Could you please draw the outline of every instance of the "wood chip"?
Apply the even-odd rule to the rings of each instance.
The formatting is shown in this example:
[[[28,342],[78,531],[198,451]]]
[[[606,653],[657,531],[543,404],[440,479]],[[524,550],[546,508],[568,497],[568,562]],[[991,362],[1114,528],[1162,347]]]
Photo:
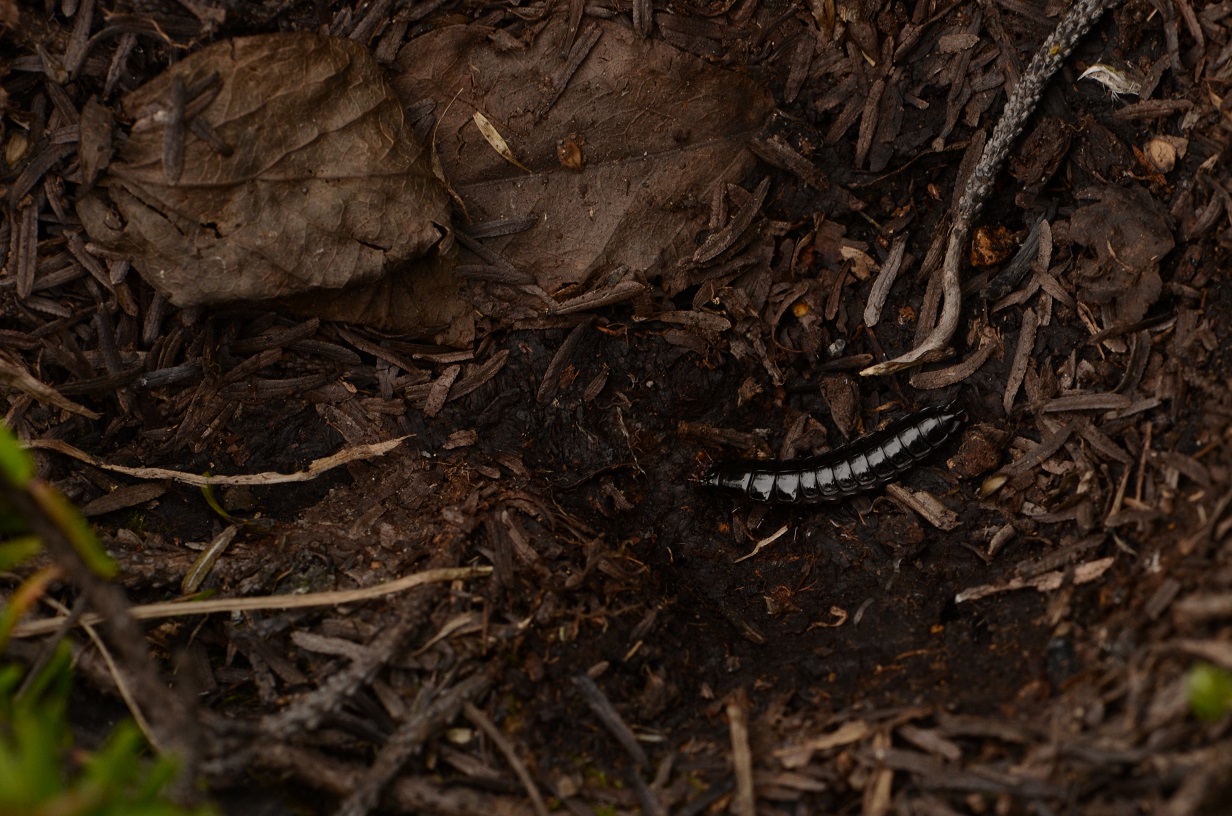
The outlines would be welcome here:
[[[142,504],[157,498],[166,493],[166,486],[159,483],[148,482],[119,488],[87,503],[81,507],[81,511],[84,516],[91,518]]]
[[[1079,433],[1091,446],[1095,450],[1107,457],[1115,460],[1124,464],[1132,464],[1134,460],[1132,456],[1102,432],[1089,422],[1085,422],[1078,427]]]
[[[1178,622],[1191,625],[1215,620],[1232,619],[1232,592],[1221,593],[1203,594],[1188,596],[1173,604],[1173,615]]]
[[[1058,451],[1069,439],[1078,425],[1077,421],[1072,421],[1060,429],[1050,434],[1041,442],[1017,460],[1004,468],[998,473],[1008,476],[1015,476],[1026,472],[1038,466]]]
[[[646,285],[633,280],[626,279],[612,286],[584,294],[559,303],[549,309],[549,314],[560,315],[572,314],[611,305],[629,300],[647,289]]]
[[[862,741],[872,733],[871,725],[862,720],[853,720],[845,723],[834,731],[824,735],[810,739],[798,745],[773,750],[773,756],[779,760],[786,769],[797,769],[803,767],[810,762],[814,753],[824,751]]]
[[[535,399],[540,405],[549,403],[557,396],[560,386],[560,378],[565,368],[569,363],[576,348],[594,321],[593,317],[577,325],[567,336],[553,356],[546,369]]]
[[[959,592],[955,597],[955,603],[961,603],[977,600],[996,594],[1027,588],[1033,588],[1041,592],[1055,591],[1061,587],[1065,579],[1067,570],[1058,570],[1026,579],[1016,577],[1002,584],[979,585]],[[1073,571],[1073,584],[1078,585],[1092,582],[1101,577],[1116,561],[1113,556],[1078,565]]]
[[[1221,640],[1195,640],[1182,639],[1171,642],[1171,647],[1215,664],[1224,669],[1232,671],[1232,642]]]
[[[736,796],[732,808],[736,816],[756,816],[756,809],[752,755],[749,740],[748,715],[749,701],[742,689],[732,696],[726,706],[732,750],[732,759],[736,780]]]
[[[1001,348],[1000,337],[992,327],[985,327],[980,333],[980,346],[974,354],[955,365],[946,368],[915,373],[909,380],[912,386],[924,390],[933,390],[951,386],[964,381],[978,370]]]
[[[429,389],[423,412],[427,417],[435,417],[445,405],[451,388],[461,371],[461,366],[455,364],[446,368],[437,379],[433,381]]]
[[[875,733],[872,742],[872,755],[878,762],[870,780],[866,785],[864,791],[862,813],[866,816],[884,816],[890,811],[894,771],[889,762],[883,762],[892,750],[890,736],[887,729],[881,729]]]
[[[730,222],[717,232],[707,238],[692,256],[692,263],[700,265],[713,260],[733,246],[737,240],[750,226],[763,205],[768,193],[770,180],[767,175],[758,185],[749,197],[733,216]]]
[[[963,751],[957,744],[943,736],[935,730],[921,728],[908,724],[904,724],[898,728],[897,732],[902,738],[916,746],[949,762],[957,762],[962,759]]]
[[[449,391],[449,400],[456,400],[473,392],[496,376],[504,367],[508,361],[509,349],[502,349],[495,353],[485,362],[472,368],[467,374],[459,379]]]
[[[961,524],[957,514],[945,507],[935,496],[925,491],[913,491],[900,484],[895,483],[886,487],[887,494],[905,507],[917,513],[934,527],[946,531],[951,531]]]
[[[1009,414],[1033,353],[1039,321],[1038,315],[1034,309],[1027,308],[1022,315],[1018,341],[1006,383],[1002,402],[1004,411]]]
[[[1145,605],[1144,610],[1148,618],[1152,620],[1157,620],[1174,600],[1182,587],[1181,583],[1173,578],[1167,578],[1156,590]]]
[[[1115,410],[1128,408],[1134,402],[1131,398],[1122,394],[1108,392],[1093,394],[1069,394],[1052,399],[1041,408],[1042,412],[1049,413],[1072,411],[1105,410]]]
[[[866,325],[871,328],[879,322],[886,298],[900,270],[905,253],[907,241],[907,237],[905,233],[895,238],[887,258],[870,291],[864,312],[864,320]]]

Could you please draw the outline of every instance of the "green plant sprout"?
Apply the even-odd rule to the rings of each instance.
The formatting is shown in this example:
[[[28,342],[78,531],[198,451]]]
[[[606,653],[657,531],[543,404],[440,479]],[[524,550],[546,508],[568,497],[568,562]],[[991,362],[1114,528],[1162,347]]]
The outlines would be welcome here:
[[[167,757],[148,758],[144,738],[131,720],[119,724],[98,750],[85,750],[75,746],[67,712],[72,679],[70,646],[62,641],[48,662],[22,685],[27,669],[0,656],[0,813],[48,816],[208,816],[210,808],[188,808],[170,799],[163,792],[176,775],[176,761]],[[78,510],[49,484],[37,478],[34,463],[5,424],[0,421],[0,571],[10,571],[41,552],[42,543],[17,510],[12,497],[22,494],[44,512],[72,543],[80,558],[97,574],[111,578],[117,569]],[[48,566],[28,576],[0,603],[0,655],[18,621],[61,575],[60,567]]]
[[[1190,669],[1187,679],[1188,695],[1191,712],[1201,721],[1211,723],[1219,721],[1232,710],[1232,675],[1227,670],[1206,662],[1199,662]]]

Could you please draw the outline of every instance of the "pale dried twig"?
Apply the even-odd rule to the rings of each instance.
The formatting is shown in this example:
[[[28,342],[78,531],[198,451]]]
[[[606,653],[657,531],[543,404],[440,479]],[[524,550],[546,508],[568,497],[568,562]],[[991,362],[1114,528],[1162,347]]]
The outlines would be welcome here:
[[[1026,121],[1034,111],[1044,87],[1079,40],[1104,12],[1121,0],[1081,0],[1072,6],[1037,52],[1011,95],[974,171],[965,186],[950,233],[942,271],[942,311],[934,328],[914,349],[898,357],[864,369],[859,373],[863,376],[885,375],[943,358],[948,352],[948,344],[957,327],[961,303],[960,267],[971,229],[987,198],[994,179]]]
[[[738,563],[755,556],[765,548],[778,539],[788,531],[789,525],[784,525],[775,532],[766,538],[759,540],[752,551],[745,555],[734,559],[733,563]]]
[[[157,467],[128,467],[108,463],[57,439],[36,439],[25,443],[28,448],[55,451],[98,468],[142,479],[166,479],[199,487],[215,485],[263,485],[314,480],[322,473],[353,461],[381,456],[399,446],[409,436],[404,436],[368,445],[360,445],[345,449],[333,455],[312,461],[306,470],[288,474],[270,472],[254,474],[206,476]]]
[[[138,620],[145,620],[190,615],[240,611],[279,610],[340,605],[396,593],[426,584],[468,579],[490,575],[494,568],[487,566],[430,569],[376,585],[362,588],[302,594],[213,599],[200,601],[164,602],[133,606],[128,610],[131,617]],[[56,617],[21,624],[14,628],[11,636],[19,638],[48,634],[56,630],[65,618]],[[103,619],[97,614],[82,615],[79,623],[83,625],[100,623]]]

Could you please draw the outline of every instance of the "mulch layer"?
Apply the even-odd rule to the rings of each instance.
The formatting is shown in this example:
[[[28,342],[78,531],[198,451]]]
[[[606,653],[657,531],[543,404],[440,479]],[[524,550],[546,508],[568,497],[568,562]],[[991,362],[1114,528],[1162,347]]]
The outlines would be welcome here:
[[[936,279],[958,196],[1013,86],[1068,4],[1033,0],[598,2],[144,2],[0,2],[0,401],[5,423],[36,451],[40,473],[83,510],[120,566],[120,585],[136,610],[188,597],[254,605],[144,616],[144,643],[172,696],[143,700],[151,731],[226,812],[577,814],[1216,814],[1232,809],[1232,716],[1208,723],[1191,714],[1187,677],[1200,660],[1232,671],[1232,424],[1232,178],[1222,161],[1232,137],[1232,4],[1125,0],[1094,26],[1052,82],[998,179],[963,268],[963,308],[950,359],[885,378],[858,371],[909,349],[937,311]],[[330,52],[372,57],[378,95],[417,136],[446,183],[416,238],[441,256],[355,307],[348,290],[209,303],[227,246],[224,217],[187,212],[203,174],[265,127],[288,139],[335,108],[273,113],[252,97],[243,131],[203,113],[231,92],[229,74],[163,81],[153,115],[133,111],[136,90],[212,44],[281,31],[348,39]],[[920,409],[953,401],[964,428],[896,484],[815,507],[762,504],[702,484],[715,461],[814,456]],[[102,711],[123,714],[113,677],[89,638],[72,631],[82,684],[78,724],[87,743]],[[379,173],[331,181],[341,205],[375,220],[389,179]],[[284,213],[285,196],[249,209],[282,238],[326,195],[316,189]],[[170,212],[162,239],[106,241],[98,229],[144,228],[125,200]],[[368,271],[369,255],[280,259],[281,244],[268,265]],[[57,626],[32,619],[10,655],[35,661]],[[380,142],[380,129],[319,159],[327,171]],[[51,591],[65,606],[109,597],[66,580]],[[391,258],[393,237],[364,245]]]

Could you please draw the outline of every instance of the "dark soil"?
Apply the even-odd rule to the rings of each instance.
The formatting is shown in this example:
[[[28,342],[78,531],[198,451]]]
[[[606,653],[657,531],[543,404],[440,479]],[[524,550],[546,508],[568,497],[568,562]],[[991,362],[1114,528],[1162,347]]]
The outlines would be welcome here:
[[[1099,23],[1052,83],[994,192],[964,275],[964,308],[952,358],[928,373],[864,379],[858,369],[911,348],[965,175],[1015,80],[1065,4],[1018,3],[615,4],[179,3],[14,7],[0,0],[5,58],[0,297],[0,406],[23,440],[57,440],[87,453],[89,464],[42,447],[39,472],[80,506],[150,480],[166,487],[91,515],[134,604],[173,600],[205,545],[234,523],[240,527],[201,587],[224,599],[371,587],[422,570],[481,565],[492,572],[341,605],[165,618],[147,623],[149,649],[191,711],[197,772],[226,812],[574,813],[1224,813],[1232,803],[1232,717],[1205,724],[1190,713],[1185,677],[1199,659],[1232,671],[1232,470],[1232,296],[1224,282],[1231,225],[1226,166],[1228,6],[1126,1]],[[479,191],[454,224],[472,233],[453,259],[474,335],[460,351],[432,339],[248,304],[178,309],[84,231],[73,207],[86,190],[78,144],[83,106],[96,94],[127,133],[120,97],[208,42],[289,29],[353,37],[394,74],[400,46],[453,25],[488,26],[501,54],[527,46],[568,12],[579,40],[589,20],[630,27],[700,65],[741,75],[774,100],[764,128],[711,176],[730,184],[680,193],[663,212],[687,213],[688,245],[646,269],[601,264],[566,284],[534,265],[535,246],[558,261],[554,241],[527,228],[484,229],[525,213],[489,213]],[[968,418],[962,433],[894,487],[828,506],[763,506],[701,484],[711,463],[747,457],[795,458],[834,447],[914,410],[954,399]],[[167,474],[144,480],[110,466],[156,467],[187,474],[293,473],[340,450],[406,436],[400,447],[296,483],[201,489]],[[1137,78],[1139,93],[1118,98],[1080,72],[1102,62]],[[91,699],[116,688],[85,637],[77,644]],[[899,257],[903,266],[875,325],[865,318],[876,280]],[[77,69],[58,77],[48,66],[95,34]],[[1039,243],[1015,273],[1005,271],[1033,230]],[[671,82],[648,56],[645,82]],[[551,308],[591,294],[593,308]],[[12,647],[25,660],[38,653],[29,639]]]

